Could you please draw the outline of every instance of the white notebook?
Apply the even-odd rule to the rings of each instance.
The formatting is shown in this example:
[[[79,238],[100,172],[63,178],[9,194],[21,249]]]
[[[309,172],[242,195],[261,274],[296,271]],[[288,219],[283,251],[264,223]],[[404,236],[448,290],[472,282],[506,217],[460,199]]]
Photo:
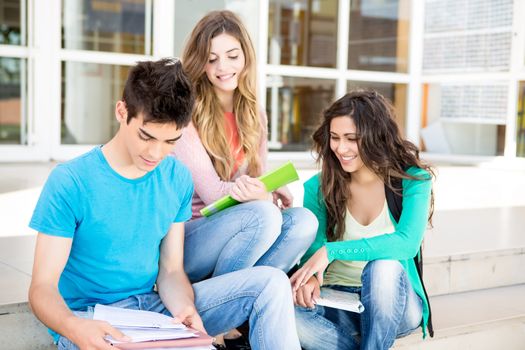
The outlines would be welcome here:
[[[181,323],[173,323],[173,318],[166,315],[149,311],[128,309],[97,304],[95,304],[93,319],[105,321],[116,327],[139,328],[158,328],[179,329],[183,330],[187,328]]]
[[[364,307],[361,302],[358,294],[336,290],[329,288],[321,288],[321,298],[316,300],[316,304],[327,307],[336,308],[344,310],[358,313],[362,313],[364,311]]]

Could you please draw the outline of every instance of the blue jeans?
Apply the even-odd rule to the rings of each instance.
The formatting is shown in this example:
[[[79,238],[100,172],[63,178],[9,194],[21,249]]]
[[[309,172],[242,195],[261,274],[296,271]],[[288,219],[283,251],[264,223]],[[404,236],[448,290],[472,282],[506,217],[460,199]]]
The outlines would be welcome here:
[[[271,266],[287,272],[294,266],[310,246],[315,238],[318,224],[316,217],[308,210],[304,208],[292,208],[282,211],[269,201],[251,201],[234,206],[208,217],[196,219],[185,224],[184,266],[190,281],[195,282],[252,266]]]
[[[270,267],[261,266],[234,272],[193,284],[196,308],[202,319],[207,332],[212,335],[220,334],[239,326],[248,319],[250,328],[249,339],[252,349],[282,349],[291,350],[300,349],[299,342],[296,331],[290,283],[283,271]],[[156,292],[133,296],[110,305],[127,308],[152,311],[170,315]],[[78,350],[77,346],[64,337],[60,337],[58,344],[58,350]],[[89,308],[86,312],[75,312],[79,317],[92,318],[93,308]]]
[[[360,314],[337,309],[318,306],[312,309],[296,307],[296,322],[301,345],[306,350],[337,350],[360,349],[372,350],[389,349],[393,344],[396,338],[404,336],[412,332],[419,327],[422,321],[422,300],[414,291],[401,264],[397,261],[391,260],[377,260],[368,262],[363,271],[362,278],[362,287],[329,286],[332,288],[360,294],[362,303],[366,309]]]

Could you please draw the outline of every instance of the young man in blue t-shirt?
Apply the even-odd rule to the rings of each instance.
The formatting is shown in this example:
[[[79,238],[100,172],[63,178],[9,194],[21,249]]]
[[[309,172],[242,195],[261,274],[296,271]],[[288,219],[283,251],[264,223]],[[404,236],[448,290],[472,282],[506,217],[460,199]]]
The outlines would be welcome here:
[[[36,316],[51,329],[59,349],[115,349],[103,339],[109,335],[118,340],[126,340],[123,334],[105,322],[91,320],[93,307],[96,303],[165,313],[193,328],[216,335],[238,326],[246,320],[250,321],[250,342],[253,349],[300,349],[295,329],[291,290],[287,277],[279,270],[268,267],[256,267],[216,277],[191,285],[183,269],[184,222],[190,218],[193,187],[189,171],[179,162],[168,155],[190,121],[193,102],[192,88],[178,61],[165,59],[155,62],[141,62],[132,68],[125,86],[122,100],[116,103],[115,114],[120,129],[110,142],[53,169],[44,187],[29,226],[38,231],[33,272],[29,295],[30,304]]]

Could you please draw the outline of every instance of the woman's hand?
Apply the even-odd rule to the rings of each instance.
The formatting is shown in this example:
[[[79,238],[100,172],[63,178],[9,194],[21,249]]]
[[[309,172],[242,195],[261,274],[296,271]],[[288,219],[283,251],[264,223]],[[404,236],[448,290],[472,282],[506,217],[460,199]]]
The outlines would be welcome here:
[[[315,276],[312,276],[306,283],[306,284],[301,287],[293,293],[294,303],[296,305],[304,307],[312,308],[315,306],[317,298],[320,298],[320,286],[319,282]]]
[[[290,280],[294,292],[297,292],[298,289],[303,286],[308,282],[311,277],[315,275],[321,287],[323,283],[323,274],[329,263],[327,255],[327,251],[325,246],[323,246],[297,271],[293,274]]]
[[[236,179],[233,187],[231,188],[230,193],[231,197],[240,202],[246,202],[254,200],[266,200],[269,198],[269,194],[266,190],[265,186],[259,179],[251,177],[247,175],[243,175]]]
[[[292,207],[293,205],[293,196],[287,187],[288,186],[284,186],[272,192],[273,200],[274,204],[280,208],[281,209],[287,209]]]

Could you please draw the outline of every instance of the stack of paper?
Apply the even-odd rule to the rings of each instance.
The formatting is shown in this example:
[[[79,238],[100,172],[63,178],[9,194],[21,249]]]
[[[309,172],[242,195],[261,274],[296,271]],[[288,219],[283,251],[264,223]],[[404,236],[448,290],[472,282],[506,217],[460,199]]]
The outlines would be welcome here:
[[[96,304],[93,319],[98,320],[106,321],[126,335],[131,338],[131,342],[120,342],[108,336],[107,341],[123,350],[128,349],[179,349],[204,350],[213,349],[212,344],[213,338],[209,336],[187,327],[179,323],[173,323],[173,318],[162,314],[148,311],[127,309]]]

